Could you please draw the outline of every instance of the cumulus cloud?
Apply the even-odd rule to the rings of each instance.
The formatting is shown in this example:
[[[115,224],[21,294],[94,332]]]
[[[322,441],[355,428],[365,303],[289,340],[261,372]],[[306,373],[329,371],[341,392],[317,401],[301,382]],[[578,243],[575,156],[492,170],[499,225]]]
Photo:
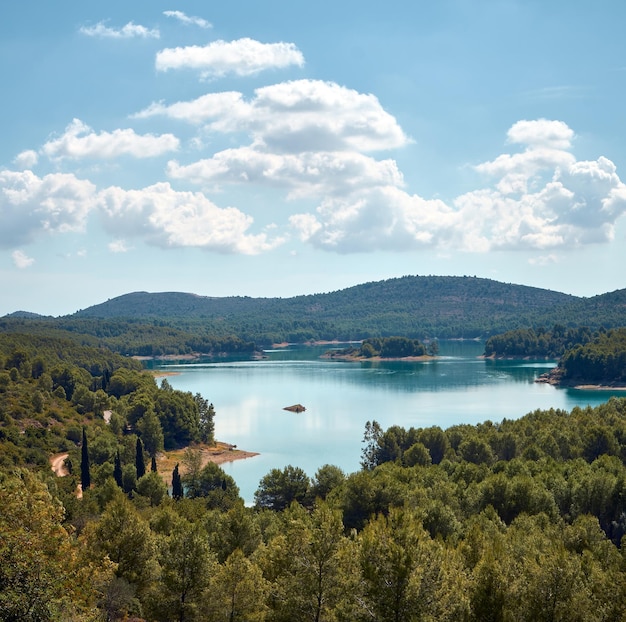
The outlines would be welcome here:
[[[470,250],[529,248],[533,249],[570,248],[592,243],[612,241],[615,222],[626,210],[626,187],[620,179],[612,162],[603,156],[594,161],[578,161],[568,150],[574,133],[562,122],[540,120],[535,122],[525,121],[515,124],[509,132],[510,142],[526,144],[527,148],[522,154],[503,154],[493,161],[477,165],[477,170],[493,177],[495,187],[468,193],[457,198],[454,203],[466,222],[466,244]]]
[[[174,18],[185,25],[191,25],[198,26],[205,29],[212,28],[212,24],[206,20],[202,18],[193,16],[187,16],[184,12],[176,10],[171,10],[167,11],[163,11],[163,15]]]
[[[78,30],[84,35],[103,38],[123,39],[134,38],[160,38],[160,33],[158,29],[150,29],[140,25],[130,22],[120,28],[113,28],[106,26],[104,22],[100,22],[93,26],[83,26]]]
[[[174,191],[168,183],[159,183],[140,190],[124,190],[113,186],[100,193],[100,205],[106,228],[110,233],[138,237],[155,246],[164,248],[183,247],[196,247],[223,253],[257,254],[275,247],[284,241],[278,237],[271,239],[264,233],[254,235],[247,233],[253,222],[252,218],[234,207],[220,208],[200,193]]]
[[[14,162],[15,166],[20,170],[30,169],[35,166],[38,162],[38,155],[36,151],[32,150],[25,150],[19,154],[15,157]]]
[[[251,105],[245,102],[241,93],[232,91],[226,92],[208,93],[194,100],[186,102],[178,102],[167,106],[162,102],[155,102],[142,111],[134,114],[132,118],[146,119],[152,117],[161,116],[194,124],[201,124],[209,120],[233,118],[242,118],[250,115],[252,109]]]
[[[279,153],[300,153],[310,151],[346,151],[368,152],[398,148],[410,142],[395,118],[385,110],[374,95],[360,93],[332,82],[305,79],[285,82],[257,89],[251,101],[245,101],[242,94],[233,92],[206,95],[190,102],[179,102],[169,106],[157,102],[135,115],[140,117],[163,116],[198,124],[205,123],[209,130],[224,133],[245,132],[249,134],[255,150]]]
[[[42,147],[41,152],[50,158],[97,158],[108,159],[126,155],[130,155],[137,158],[145,158],[157,156],[170,151],[176,151],[180,145],[180,141],[172,134],[153,135],[153,134],[138,135],[131,129],[117,129],[112,132],[101,132],[97,134],[87,125],[78,119],[74,119],[67,127],[63,135],[58,138],[49,141]]]
[[[95,205],[95,186],[88,181],[81,180],[70,174],[50,174],[40,178],[31,171],[18,172],[5,170],[0,172],[0,220],[3,224],[0,228],[0,246],[8,247],[28,243],[43,233],[62,233],[74,231],[83,231],[88,213]]]
[[[295,65],[300,67],[304,65],[304,58],[302,54],[294,44],[285,42],[273,43],[264,43],[248,38],[243,38],[238,40],[228,41],[219,40],[212,42],[205,46],[189,46],[163,49],[157,53],[155,62],[156,70],[161,71],[184,68],[198,70],[204,79],[221,77],[230,74],[241,76],[252,76],[269,69],[277,69]]]
[[[519,143],[528,145],[534,148],[541,147],[556,149],[569,149],[575,132],[564,123],[565,122],[543,119],[537,120],[522,120],[517,122],[508,130],[507,135],[509,143]]]
[[[183,179],[200,184],[212,183],[221,184],[253,183],[287,189],[287,199],[328,195],[338,196],[348,194],[358,189],[387,185],[402,186],[403,179],[395,161],[390,159],[380,161],[355,152],[307,152],[300,154],[279,154],[260,152],[252,148],[239,148],[218,152],[212,158],[199,161],[183,167],[174,161],[168,162],[167,173],[173,179]]]
[[[525,121],[514,125],[509,132],[509,142],[527,147],[523,153],[505,154],[477,166],[476,171],[490,178],[491,185],[457,197],[450,206],[438,201],[428,201],[416,195],[410,195],[395,184],[362,188],[341,198],[332,196],[324,197],[314,213],[297,214],[289,220],[302,239],[320,248],[342,252],[366,251],[372,249],[413,249],[428,246],[477,252],[524,249],[570,249],[586,244],[607,242],[613,239],[615,221],[626,212],[626,187],[621,181],[612,162],[603,156],[594,161],[578,161],[569,150],[574,133],[564,123],[541,120],[536,122]]]
[[[32,257],[30,257],[20,250],[16,250],[12,252],[12,259],[15,266],[19,269],[25,269],[31,266],[35,261]]]

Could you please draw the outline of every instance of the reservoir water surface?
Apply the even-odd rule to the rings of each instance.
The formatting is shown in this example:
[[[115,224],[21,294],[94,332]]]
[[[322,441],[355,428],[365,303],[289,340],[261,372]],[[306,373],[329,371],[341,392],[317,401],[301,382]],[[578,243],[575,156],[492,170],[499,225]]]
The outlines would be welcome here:
[[[377,420],[384,429],[396,424],[406,428],[438,425],[443,428],[462,423],[474,424],[488,420],[498,422],[505,418],[516,419],[536,409],[560,408],[570,410],[575,406],[597,405],[622,392],[563,389],[534,382],[537,377],[555,365],[555,361],[494,361],[480,358],[485,344],[473,341],[441,341],[439,358],[425,362],[386,361],[382,362],[339,362],[319,357],[332,346],[295,346],[266,352],[265,360],[237,360],[223,359],[192,363],[160,365],[158,369],[177,373],[167,378],[173,388],[200,394],[214,404],[216,439],[237,445],[239,449],[258,452],[260,456],[221,465],[235,479],[246,502],[251,503],[261,478],[273,468],[283,468],[288,465],[300,467],[313,477],[319,467],[328,464],[338,465],[347,474],[358,470],[366,421]],[[307,407],[304,413],[288,412],[283,408],[298,403]]]

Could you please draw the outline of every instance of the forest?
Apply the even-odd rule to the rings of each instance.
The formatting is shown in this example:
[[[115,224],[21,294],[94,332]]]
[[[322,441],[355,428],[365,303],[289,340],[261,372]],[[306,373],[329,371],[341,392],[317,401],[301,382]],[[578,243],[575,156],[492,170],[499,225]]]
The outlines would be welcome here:
[[[626,328],[602,329],[593,332],[587,327],[568,329],[561,325],[555,325],[551,331],[528,329],[514,330],[489,338],[485,345],[485,357],[541,357],[558,359],[558,366],[548,375],[558,384],[583,384],[626,385]]]
[[[323,340],[354,341],[370,338],[400,336],[424,341],[455,338],[486,338],[511,330],[560,324],[569,329],[587,326],[592,330],[626,327],[626,289],[588,298],[581,298],[553,291],[473,277],[406,276],[378,282],[366,283],[334,292],[297,296],[290,298],[213,297],[173,292],[156,293],[138,292],[127,294],[63,317],[36,317],[26,312],[18,312],[0,319],[0,330],[7,332],[38,332],[74,337],[86,344],[103,346],[125,355],[155,356],[192,353],[217,354],[224,352],[248,354],[254,350],[285,342],[300,343]]]
[[[382,428],[373,418],[363,429],[361,470],[347,474],[329,463],[310,476],[294,464],[262,475],[252,508],[244,505],[234,480],[215,463],[201,464],[200,449],[213,443],[214,419],[220,412],[202,396],[173,390],[165,378],[159,383],[133,359],[55,336],[0,334],[0,618],[5,620],[116,621],[220,621],[224,620],[295,621],[549,620],[618,621],[626,617],[626,399],[613,398],[599,407],[536,411],[514,420],[439,428]],[[68,475],[59,478],[50,469],[50,456],[66,452]],[[172,448],[183,452],[179,463],[165,471],[159,469],[163,453]]]

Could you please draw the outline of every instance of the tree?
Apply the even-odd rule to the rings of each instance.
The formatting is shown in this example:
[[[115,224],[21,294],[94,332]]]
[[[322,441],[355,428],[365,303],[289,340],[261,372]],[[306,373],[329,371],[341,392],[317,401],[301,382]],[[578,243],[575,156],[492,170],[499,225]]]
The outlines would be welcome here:
[[[92,554],[101,559],[107,558],[116,565],[115,573],[117,577],[123,578],[135,587],[139,596],[144,593],[155,579],[157,570],[155,540],[147,522],[139,514],[125,495],[119,493],[109,502],[99,521],[88,526],[85,530],[85,538]]]
[[[362,450],[361,456],[362,454],[361,465],[364,470],[371,470],[378,464],[377,459],[377,454],[379,446],[379,441],[383,433],[383,431],[380,425],[377,421],[373,420],[372,422],[368,421],[366,423],[363,441],[362,441],[365,445]]]
[[[306,473],[300,468],[289,465],[282,470],[275,468],[262,478],[258,488],[254,495],[257,507],[280,511],[285,509],[294,501],[304,504],[309,489],[310,481]]]
[[[174,526],[170,535],[163,542],[159,555],[162,571],[161,587],[162,591],[162,610],[157,616],[162,620],[183,622],[199,619],[198,610],[205,590],[216,568],[216,561],[209,547],[206,534],[200,524],[192,524],[181,518]]]
[[[137,422],[137,428],[140,434],[145,449],[151,457],[155,457],[158,452],[162,451],[164,447],[164,439],[162,427],[159,419],[151,407]]]
[[[123,488],[123,474],[120,455],[119,448],[115,456],[114,468],[114,478],[117,484],[121,488]]]
[[[199,422],[200,440],[205,443],[212,444],[214,441],[214,432],[215,426],[214,422],[215,410],[213,404],[204,399],[200,393],[195,393],[194,400],[198,408],[199,416]]]
[[[91,484],[90,466],[88,442],[87,439],[86,430],[83,426],[81,454],[81,484],[83,491],[88,490]]]
[[[179,500],[183,498],[184,494],[181,478],[179,472],[179,464],[177,463],[173,469],[172,478],[172,496],[174,500]]]
[[[149,472],[137,480],[137,493],[142,496],[150,500],[150,506],[153,507],[158,506],[167,494],[167,488],[161,477],[155,472]]]
[[[206,508],[214,509],[218,509],[226,510],[233,506],[239,499],[239,489],[234,480],[231,476],[226,474],[218,465],[212,462],[208,462],[195,476],[189,478],[187,473],[182,477],[182,481],[185,488],[185,496],[189,498],[195,498],[202,497],[205,501]]]
[[[158,469],[157,468],[156,456],[154,455],[152,455],[151,460],[151,472],[157,472]]]
[[[79,619],[73,617],[73,610],[89,604],[89,600],[96,598],[92,583],[86,580],[77,563],[78,549],[73,547],[73,539],[63,526],[64,512],[62,505],[52,497],[46,485],[34,474],[26,470],[16,470],[10,474],[0,471],[0,619],[9,621],[38,622],[67,619]]]
[[[206,599],[204,608],[208,620],[219,620],[261,622],[266,619],[267,606],[266,600],[270,590],[270,585],[264,578],[260,568],[248,559],[241,550],[236,549],[228,558],[224,564],[217,567],[216,572],[212,579],[210,587],[211,598]]]
[[[144,476],[146,472],[144,456],[143,448],[143,444],[141,438],[137,437],[136,444],[136,456],[135,460],[136,472],[137,480]]]

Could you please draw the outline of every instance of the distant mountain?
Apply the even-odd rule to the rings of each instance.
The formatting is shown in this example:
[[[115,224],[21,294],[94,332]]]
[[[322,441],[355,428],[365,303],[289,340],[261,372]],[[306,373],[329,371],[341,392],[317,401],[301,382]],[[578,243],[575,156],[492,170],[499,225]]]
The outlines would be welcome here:
[[[512,330],[528,328],[548,330],[558,324],[569,329],[584,326],[594,329],[626,327],[626,289],[588,298],[583,298],[549,290],[473,277],[404,276],[400,278],[371,282],[332,292],[284,298],[217,297],[175,292],[150,293],[140,292],[129,293],[61,318],[0,318],[0,331],[66,335],[85,343],[106,345],[119,353],[152,355],[197,352],[250,352],[256,347],[274,343],[331,340],[347,341],[378,337],[400,336],[422,340],[432,338],[485,338]]]
[[[401,335],[418,338],[484,337],[516,328],[561,323],[577,325],[612,326],[626,325],[626,290],[587,299],[549,290],[472,277],[406,276],[399,278],[367,283],[334,292],[282,298],[212,297],[173,292],[156,293],[138,292],[127,294],[77,312],[71,318],[121,319],[169,323],[188,330],[200,321],[207,330],[230,333],[261,343],[276,341],[303,341],[311,339],[360,339],[373,336]]]
[[[36,313],[20,310],[10,313],[2,317],[7,318],[11,318],[34,319],[39,319],[44,318],[50,316],[46,316]]]

